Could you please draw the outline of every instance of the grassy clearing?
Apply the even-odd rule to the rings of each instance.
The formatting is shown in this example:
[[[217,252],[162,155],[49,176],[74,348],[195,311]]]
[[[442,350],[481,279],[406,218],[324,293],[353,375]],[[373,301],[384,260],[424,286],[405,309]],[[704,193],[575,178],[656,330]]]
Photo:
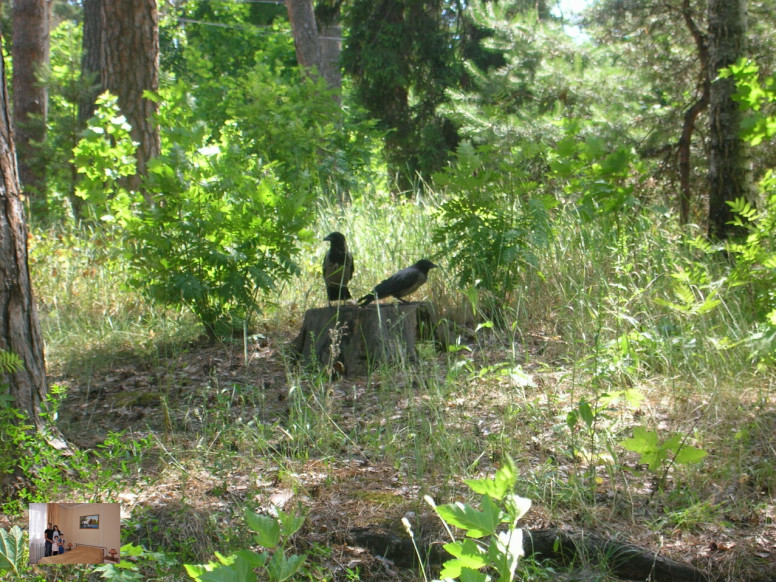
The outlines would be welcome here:
[[[325,208],[301,263],[301,275],[260,300],[262,312],[244,362],[242,345],[203,346],[192,342],[200,334],[190,317],[154,307],[125,288],[120,256],[102,234],[35,233],[31,258],[50,366],[70,391],[61,412],[63,430],[79,445],[93,447],[112,430],[131,429],[130,436],[150,439],[142,461],[120,469],[100,497],[121,500],[132,514],[125,524],[131,540],[191,564],[244,547],[242,510],[265,508],[279,500],[308,514],[294,549],[311,554],[308,576],[314,579],[388,579],[384,566],[355,556],[343,540],[350,526],[380,524],[401,533],[400,517],[409,516],[420,531],[436,535],[439,526],[421,501],[425,493],[444,503],[469,496],[462,479],[492,474],[508,454],[520,469],[518,493],[535,501],[526,523],[530,527],[558,526],[605,532],[666,553],[716,571],[716,578],[760,579],[776,564],[773,552],[776,478],[772,435],[776,426],[772,372],[753,365],[747,338],[754,326],[743,289],[728,289],[721,283],[724,270],[682,242],[669,217],[636,218],[622,225],[583,225],[572,215],[559,214],[551,247],[539,251],[538,268],[526,267],[499,323],[489,326],[475,296],[456,289],[453,276],[430,243],[435,206],[380,198],[344,208]],[[356,260],[353,294],[365,293],[386,275],[426,255],[443,265],[423,290],[457,326],[457,344],[446,354],[424,345],[419,364],[380,369],[367,378],[336,380],[298,368],[285,358],[283,345],[295,332],[305,309],[325,303],[320,278],[321,238],[334,229],[345,232]],[[636,427],[655,432],[659,443],[674,435],[708,453],[700,464],[676,464],[670,451],[652,472],[621,444]],[[80,483],[69,483],[71,501],[84,494]],[[182,572],[173,566],[158,576],[173,579]],[[418,578],[418,571],[400,573],[404,579]]]
[[[96,230],[87,226],[81,232],[67,227],[53,227],[49,230],[33,232],[30,242],[30,264],[38,306],[40,312],[49,364],[67,366],[68,372],[89,370],[95,366],[107,366],[130,354],[147,354],[165,351],[166,347],[183,344],[197,337],[200,332],[195,328],[191,317],[149,304],[142,295],[126,286],[131,274],[125,269],[117,240],[110,231]]]

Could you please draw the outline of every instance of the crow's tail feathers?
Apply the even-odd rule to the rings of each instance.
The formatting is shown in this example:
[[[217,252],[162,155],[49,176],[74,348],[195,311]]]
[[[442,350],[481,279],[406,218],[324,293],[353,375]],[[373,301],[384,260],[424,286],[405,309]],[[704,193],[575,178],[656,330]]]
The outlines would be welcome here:
[[[328,301],[336,301],[352,299],[352,296],[347,286],[331,285],[327,287],[327,295]]]
[[[361,306],[365,306],[369,304],[375,300],[375,294],[371,293],[364,296],[358,300],[358,305]]]

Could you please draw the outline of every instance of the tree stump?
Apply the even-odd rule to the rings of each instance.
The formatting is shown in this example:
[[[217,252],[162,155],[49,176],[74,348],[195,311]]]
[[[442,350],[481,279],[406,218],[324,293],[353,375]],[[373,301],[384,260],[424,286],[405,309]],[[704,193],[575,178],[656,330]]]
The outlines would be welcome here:
[[[292,349],[307,364],[316,364],[324,369],[352,376],[366,374],[382,363],[392,364],[416,361],[418,342],[431,340],[445,348],[447,343],[446,327],[440,324],[432,304],[425,302],[372,304],[364,307],[349,305],[311,309],[305,313],[301,331],[291,344]]]

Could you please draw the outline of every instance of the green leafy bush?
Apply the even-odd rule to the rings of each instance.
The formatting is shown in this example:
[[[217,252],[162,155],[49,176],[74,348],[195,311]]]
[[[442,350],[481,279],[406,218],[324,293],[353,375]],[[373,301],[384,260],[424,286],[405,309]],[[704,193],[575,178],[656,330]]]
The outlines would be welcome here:
[[[736,216],[734,223],[749,232],[745,240],[729,242],[727,249],[737,260],[729,278],[733,285],[746,285],[752,288],[755,308],[761,325],[752,338],[756,353],[771,362],[776,356],[776,169],[769,169],[759,184],[764,204],[759,209],[743,198],[729,203]],[[743,122],[743,137],[756,146],[773,139],[776,134],[776,114],[773,109],[776,102],[776,74],[761,80],[757,65],[747,60],[742,60],[721,73],[721,76],[732,76],[736,79],[737,91],[735,98],[748,113]]]
[[[103,579],[112,582],[138,582],[168,575],[171,568],[177,564],[176,560],[163,552],[150,552],[139,546],[130,543],[121,546],[120,551],[121,561],[117,564],[104,564],[93,568],[95,572],[99,572]]]
[[[253,570],[258,569],[262,572],[262,580],[273,582],[282,582],[293,578],[304,564],[306,556],[293,554],[287,555],[286,548],[290,538],[303,526],[304,518],[278,510],[278,518],[258,514],[248,511],[246,517],[248,527],[255,532],[253,543],[265,549],[260,551],[242,550],[227,557],[216,552],[217,561],[204,565],[184,565],[190,577],[198,582],[254,582],[259,579]]]
[[[520,279],[516,275],[525,266],[535,267],[537,263],[536,249],[547,245],[552,236],[551,211],[556,205],[554,197],[537,194],[538,186],[516,169],[515,160],[503,159],[491,148],[484,146],[477,148],[465,143],[458,150],[455,164],[446,171],[434,176],[435,184],[444,189],[447,197],[439,208],[439,222],[433,233],[433,242],[440,245],[443,253],[456,271],[462,287],[475,287],[489,292],[492,309],[508,298]]]
[[[685,444],[681,434],[673,434],[661,443],[656,431],[648,431],[641,427],[635,427],[631,438],[623,440],[620,444],[626,449],[640,454],[640,462],[648,465],[649,471],[658,471],[661,467],[672,463],[683,464],[698,463],[707,455],[705,451],[697,447]]]
[[[635,208],[637,201],[634,193],[636,183],[634,177],[639,175],[639,163],[636,153],[631,147],[623,146],[612,148],[606,139],[585,131],[586,124],[575,118],[564,122],[565,136],[559,140],[555,149],[548,155],[552,177],[562,184],[568,200],[576,204],[581,215],[588,220],[597,215],[603,215],[618,220],[627,211]]]
[[[312,193],[306,188],[294,189],[278,178],[278,163],[268,161],[249,149],[250,144],[235,123],[225,127],[216,143],[207,143],[207,127],[196,119],[188,105],[186,91],[178,85],[168,93],[159,116],[160,126],[169,128],[165,134],[165,150],[160,158],[150,161],[144,195],[117,188],[107,202],[110,212],[103,219],[118,222],[126,235],[126,252],[132,275],[129,282],[163,303],[186,306],[198,317],[210,337],[228,334],[235,326],[240,327],[256,307],[258,293],[291,276],[297,269],[294,258],[299,240],[307,237],[305,230],[311,219]],[[117,178],[101,173],[106,181]]]
[[[441,505],[436,505],[430,497],[425,498],[445,523],[465,531],[465,538],[461,541],[454,540],[443,546],[454,558],[445,562],[439,576],[443,579],[458,579],[464,582],[486,582],[494,579],[491,575],[481,570],[491,569],[497,573],[499,582],[508,582],[515,579],[515,574],[519,561],[524,555],[522,529],[515,526],[530,508],[531,501],[514,493],[517,476],[517,470],[513,460],[509,457],[492,479],[487,478],[464,481],[473,491],[481,496],[480,509],[460,502]]]
[[[86,213],[91,218],[102,218],[108,211],[109,202],[124,192],[122,180],[136,173],[135,143],[131,140],[130,131],[131,127],[119,109],[117,97],[107,92],[99,96],[96,102],[95,114],[90,120],[82,138],[73,151],[77,172],[81,176],[76,185],[76,195],[87,202]]]

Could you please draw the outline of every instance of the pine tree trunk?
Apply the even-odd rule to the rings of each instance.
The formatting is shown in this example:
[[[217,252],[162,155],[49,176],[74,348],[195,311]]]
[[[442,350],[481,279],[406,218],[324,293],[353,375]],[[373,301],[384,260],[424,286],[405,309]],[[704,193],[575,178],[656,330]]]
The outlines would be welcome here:
[[[103,3],[104,17],[103,26],[105,34],[104,86],[117,95],[120,108],[132,127],[131,137],[139,143],[137,154],[137,171],[139,176],[145,176],[148,161],[159,155],[161,148],[160,137],[153,118],[157,110],[156,102],[143,97],[143,91],[157,91],[159,84],[159,38],[157,4],[155,0],[111,0]]]
[[[102,25],[101,0],[82,0],[83,12],[82,56],[81,65],[81,82],[84,88],[79,100],[78,117],[79,129],[86,127],[87,121],[94,115],[95,102],[102,88],[101,72],[103,68],[102,61],[104,38],[104,30]]]
[[[340,60],[342,47],[342,29],[340,25],[335,24],[321,26],[319,39],[321,51],[320,62],[320,70],[329,88],[335,90],[335,98],[339,104],[341,99],[342,76],[340,64]]]
[[[12,12],[13,26],[13,42],[12,46],[14,99],[13,106],[15,133],[18,156],[19,179],[26,196],[30,198],[34,207],[46,214],[46,162],[44,151],[48,97],[48,92],[41,76],[49,66],[49,17],[50,3],[46,0],[14,0]]]
[[[312,0],[285,0],[287,11],[293,34],[297,60],[300,67],[309,71],[314,70],[321,74],[321,56],[322,52],[314,13]]]
[[[732,64],[746,55],[747,35],[746,0],[710,0],[708,8],[709,20],[709,77],[711,81],[709,100],[710,132],[709,183],[709,236],[715,239],[724,239],[733,234],[733,228],[729,223],[734,217],[728,202],[741,198],[752,200],[751,183],[747,145],[739,137],[741,116],[738,105],[732,98],[735,91],[735,81],[731,78],[717,79],[719,70]]]
[[[27,255],[27,244],[28,236],[16,167],[14,146],[11,129],[10,109],[3,62],[0,58],[0,73],[2,80],[0,91],[0,349],[16,354],[23,361],[23,369],[0,378],[0,384],[8,384],[16,408],[25,412],[40,432],[46,428],[41,415],[42,403],[48,392],[42,337],[32,291]],[[64,442],[47,431],[51,443],[59,448],[65,448]]]
[[[159,155],[161,148],[160,137],[153,118],[157,110],[156,102],[143,97],[144,91],[157,91],[159,83],[159,38],[157,0],[84,0],[84,25],[82,71],[82,79],[96,78],[95,85],[85,93],[79,105],[79,120],[84,123],[93,114],[94,102],[99,93],[106,90],[117,96],[120,109],[130,125],[132,139],[139,144],[137,151],[137,174],[130,182],[129,187],[139,188],[140,176],[145,175],[148,161]]]

